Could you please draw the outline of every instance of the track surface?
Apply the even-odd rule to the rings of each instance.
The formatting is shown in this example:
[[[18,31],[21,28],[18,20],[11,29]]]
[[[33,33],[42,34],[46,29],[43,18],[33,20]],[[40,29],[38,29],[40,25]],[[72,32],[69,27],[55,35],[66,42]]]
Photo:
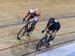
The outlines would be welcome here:
[[[35,48],[37,41],[34,41],[40,39],[41,39],[43,35],[41,32],[41,30],[43,30],[46,25],[47,21],[48,17],[51,17],[52,16],[57,18],[61,23],[61,28],[59,32],[58,31],[57,36],[52,46],[53,49],[58,47],[64,45],[74,42],[75,36],[75,25],[74,27],[75,23],[75,3],[74,3],[75,1],[73,0],[69,1],[71,0],[65,0],[67,1],[63,0],[64,1],[60,0],[56,0],[58,1],[52,0],[47,0],[49,1],[41,0],[40,1],[39,3],[39,0],[32,1],[28,0],[6,0],[8,1],[4,0],[0,0],[0,14],[1,12],[0,17],[0,56],[20,56],[25,54],[29,56],[34,56],[39,53],[43,52],[44,51],[36,52],[35,53]],[[40,21],[41,20],[43,21],[41,21],[37,24],[36,28],[31,37],[26,37],[26,36],[21,39],[23,40],[18,41],[16,38],[16,36],[21,27],[25,26],[24,25],[22,22],[22,18],[25,17],[22,15],[26,14],[24,13],[28,11],[26,10],[30,8],[35,8],[34,7],[40,8],[42,14],[41,17]],[[43,50],[45,51],[49,50],[47,49]],[[40,3],[41,1],[42,3],[42,4]],[[72,41],[70,42],[68,42],[68,41]],[[67,41],[67,44],[66,42],[65,44],[66,41]],[[28,54],[31,53],[33,54]],[[44,21],[45,19],[46,21]],[[64,44],[62,44],[63,42]]]

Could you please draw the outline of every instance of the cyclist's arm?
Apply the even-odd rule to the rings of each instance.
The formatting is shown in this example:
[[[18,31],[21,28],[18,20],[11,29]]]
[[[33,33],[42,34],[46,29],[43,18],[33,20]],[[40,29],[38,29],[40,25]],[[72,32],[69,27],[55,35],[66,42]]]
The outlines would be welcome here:
[[[45,28],[45,30],[49,28],[52,24],[48,22]]]
[[[29,20],[29,19],[31,15],[32,14],[27,14],[23,20],[23,22]]]

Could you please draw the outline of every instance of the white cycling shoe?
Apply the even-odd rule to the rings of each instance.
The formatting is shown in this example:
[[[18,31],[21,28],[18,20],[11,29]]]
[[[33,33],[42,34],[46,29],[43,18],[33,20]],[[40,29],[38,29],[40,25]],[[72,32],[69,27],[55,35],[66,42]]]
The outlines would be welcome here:
[[[30,37],[32,34],[32,32],[28,32],[27,35],[28,36]]]
[[[49,44],[51,45],[53,42],[54,41],[50,41]]]

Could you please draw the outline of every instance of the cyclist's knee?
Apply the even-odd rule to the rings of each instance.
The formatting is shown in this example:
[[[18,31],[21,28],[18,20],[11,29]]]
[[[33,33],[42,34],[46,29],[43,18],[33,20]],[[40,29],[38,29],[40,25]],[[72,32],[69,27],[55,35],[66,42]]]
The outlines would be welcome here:
[[[54,40],[56,38],[54,37],[51,35],[50,34],[48,41],[49,42]]]
[[[35,25],[36,25],[38,21],[33,20],[32,24]]]
[[[52,41],[55,39],[56,35],[56,33],[52,33],[50,37]]]
[[[37,21],[33,21],[32,24],[31,28],[34,29],[37,23]]]

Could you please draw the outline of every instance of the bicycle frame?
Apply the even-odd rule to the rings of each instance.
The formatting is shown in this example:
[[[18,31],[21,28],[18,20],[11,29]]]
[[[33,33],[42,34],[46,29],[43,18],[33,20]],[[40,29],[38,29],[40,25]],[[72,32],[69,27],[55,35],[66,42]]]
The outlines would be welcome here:
[[[48,41],[50,37],[48,36],[52,35],[46,31],[44,36],[38,43],[36,47],[36,50],[40,50],[43,46],[49,47],[49,42]]]

